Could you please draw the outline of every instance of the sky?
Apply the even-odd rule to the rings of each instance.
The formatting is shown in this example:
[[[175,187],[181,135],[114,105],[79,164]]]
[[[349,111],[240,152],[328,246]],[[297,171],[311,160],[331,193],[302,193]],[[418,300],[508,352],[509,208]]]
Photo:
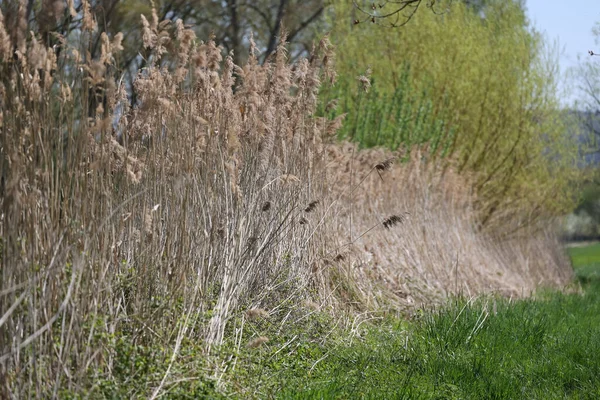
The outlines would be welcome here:
[[[527,13],[530,20],[537,30],[546,34],[547,39],[552,41],[557,39],[562,50],[559,60],[562,73],[566,72],[568,68],[577,65],[578,56],[582,58],[590,57],[587,51],[591,50],[600,53],[600,43],[595,43],[592,29],[595,23],[600,21],[600,0],[526,0]],[[577,93],[571,93],[565,97],[564,103],[569,103],[577,98]],[[567,89],[571,86],[563,82],[561,89]]]

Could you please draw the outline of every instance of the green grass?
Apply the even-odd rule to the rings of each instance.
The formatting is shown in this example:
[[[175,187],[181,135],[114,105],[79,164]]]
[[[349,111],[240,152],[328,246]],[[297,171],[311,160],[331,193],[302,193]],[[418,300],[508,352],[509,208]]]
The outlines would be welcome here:
[[[277,318],[245,321],[243,341],[236,347],[233,330],[227,335],[230,339],[210,360],[205,358],[200,343],[185,341],[162,398],[238,398],[327,399],[554,399],[600,399],[600,279],[589,278],[600,265],[600,245],[569,249],[577,273],[583,283],[583,291],[575,293],[541,291],[535,298],[515,301],[492,296],[475,300],[457,298],[438,310],[421,311],[409,321],[395,316],[375,323],[366,322],[352,331],[339,329],[330,316],[293,309],[286,320],[286,313]],[[117,341],[115,368],[123,367],[118,379],[104,382],[87,394],[112,398],[149,395],[165,373],[170,351],[148,347],[131,347],[126,339]],[[266,336],[271,340],[254,350],[244,345],[256,336]],[[213,374],[208,365],[221,364],[223,374]],[[231,322],[239,328],[241,320]]]
[[[577,278],[583,283],[588,283],[594,281],[600,281],[600,243],[599,243],[581,247],[571,247],[568,251],[572,261]]]
[[[439,312],[429,313],[409,326],[392,321],[367,329],[361,340],[355,340],[353,345],[336,347],[312,374],[299,376],[280,394],[280,398],[470,398],[474,399],[489,398],[598,398],[600,394],[600,361],[597,356],[600,351],[600,292],[597,287],[583,295],[554,293],[545,295],[543,299],[511,302],[492,298],[473,302],[457,300]]]
[[[368,325],[350,340],[342,334],[323,345],[305,344],[310,350],[308,359],[304,358],[307,353],[290,353],[280,357],[268,357],[268,364],[258,358],[246,368],[260,372],[264,380],[269,382],[270,390],[261,394],[281,398],[303,399],[308,398],[344,399],[354,398],[485,399],[519,399],[600,398],[600,315],[600,280],[593,279],[600,267],[600,245],[570,250],[578,276],[585,285],[584,293],[563,293],[555,291],[542,291],[535,298],[515,301],[492,297],[475,300],[457,299],[439,311],[426,312],[410,322],[394,318],[375,325]],[[298,362],[302,357],[304,367],[298,368]],[[295,367],[286,370],[282,364]]]

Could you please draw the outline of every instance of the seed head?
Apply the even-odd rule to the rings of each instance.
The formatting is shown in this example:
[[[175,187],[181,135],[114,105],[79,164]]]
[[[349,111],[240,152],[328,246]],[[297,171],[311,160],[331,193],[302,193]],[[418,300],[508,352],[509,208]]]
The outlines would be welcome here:
[[[306,208],[303,210],[307,213],[309,213],[313,211],[319,203],[319,200],[315,200],[315,201],[310,202]]]
[[[394,158],[389,158],[375,165],[375,168],[379,171],[385,171],[389,169],[390,169],[394,162]]]
[[[406,215],[409,213],[405,213],[404,215],[393,215],[387,218],[383,221],[383,226],[387,229],[389,229],[399,223],[403,223],[406,219]]]
[[[260,308],[252,308],[246,312],[246,315],[248,319],[268,318],[269,317],[269,313],[265,310]]]

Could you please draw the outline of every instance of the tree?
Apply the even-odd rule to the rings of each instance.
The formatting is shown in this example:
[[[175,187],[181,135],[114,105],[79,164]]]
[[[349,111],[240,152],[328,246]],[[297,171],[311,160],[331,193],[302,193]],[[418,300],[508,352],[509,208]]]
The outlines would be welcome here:
[[[416,13],[422,4],[423,0],[388,0],[381,2],[360,2],[353,0],[354,8],[360,13],[354,21],[354,24],[369,21],[373,23],[385,23],[391,27],[399,27],[408,23]],[[436,0],[428,0],[426,6],[435,13],[443,12],[435,8]]]
[[[560,106],[558,102],[552,59],[546,58],[543,38],[530,27],[521,1],[488,0],[479,9],[460,1],[439,1],[435,6],[448,10],[439,16],[423,8],[412,15],[411,23],[400,29],[389,29],[378,24],[352,24],[358,9],[340,0],[334,3],[332,42],[344,57],[337,60],[338,90],[330,96],[340,98],[341,108],[336,112],[352,114],[365,105],[360,103],[362,98],[351,95],[355,79],[369,68],[372,72],[373,90],[390,97],[400,89],[397,98],[410,103],[415,97],[425,107],[417,109],[413,118],[431,115],[452,132],[449,155],[455,168],[471,177],[474,191],[477,195],[482,224],[504,225],[511,217],[515,221],[528,214],[557,213],[571,206],[565,192],[572,173],[576,150],[566,137],[564,123],[559,117]],[[392,114],[384,123],[402,128],[405,117],[401,114],[400,118]],[[397,132],[397,138],[409,137],[411,133]],[[395,145],[406,146],[399,140],[394,140]],[[382,102],[381,108],[388,107],[388,102]]]
[[[576,106],[580,124],[584,130],[589,135],[588,140],[589,148],[585,151],[588,153],[600,153],[600,64],[596,58],[599,54],[592,50],[589,50],[590,58],[580,61],[579,65],[574,68],[571,73],[577,83],[577,88],[580,101]],[[595,44],[600,46],[600,21],[598,21],[592,30],[595,37]]]

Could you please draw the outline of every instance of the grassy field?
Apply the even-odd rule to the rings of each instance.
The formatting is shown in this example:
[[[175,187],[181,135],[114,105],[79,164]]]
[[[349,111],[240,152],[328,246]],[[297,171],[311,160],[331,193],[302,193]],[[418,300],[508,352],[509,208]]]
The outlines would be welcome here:
[[[600,360],[596,357],[600,352],[600,244],[587,247],[569,249],[578,276],[583,284],[583,293],[540,292],[535,299],[513,301],[491,297],[474,301],[459,299],[438,312],[426,312],[412,322],[389,320],[357,330],[354,338],[297,352],[285,357],[261,357],[251,366],[268,381],[278,381],[272,387],[280,398],[545,398],[598,398],[600,394]],[[282,368],[290,363],[288,357],[292,357],[292,367],[308,356],[303,368]]]
[[[600,394],[600,299],[600,245],[569,249],[580,282],[571,293],[541,291],[532,299],[514,300],[491,296],[474,300],[465,298],[455,299],[440,310],[419,311],[411,320],[394,317],[351,324],[353,329],[338,329],[333,319],[321,314],[290,316],[291,323],[282,323],[263,318],[247,319],[242,328],[245,343],[227,342],[219,351],[219,359],[229,359],[218,377],[198,376],[210,366],[194,343],[185,343],[165,387],[164,398],[245,398],[340,399],[361,398],[484,399],[520,399],[598,398]],[[166,371],[169,357],[157,349],[128,347],[126,338],[116,353],[123,380],[103,383],[87,394],[114,397],[138,395],[156,384]],[[260,340],[249,346],[258,337],[269,338],[264,343]],[[131,380],[131,372],[138,370],[136,378]]]
[[[408,328],[396,322],[390,322],[366,331],[362,340],[352,346],[339,346],[312,374],[296,377],[283,394],[284,398],[558,398],[597,398],[600,394],[600,365],[596,356],[600,348],[599,310],[598,293],[595,289],[584,296],[553,294],[544,299],[513,302],[488,299],[474,302],[458,301],[439,313],[427,315]]]

